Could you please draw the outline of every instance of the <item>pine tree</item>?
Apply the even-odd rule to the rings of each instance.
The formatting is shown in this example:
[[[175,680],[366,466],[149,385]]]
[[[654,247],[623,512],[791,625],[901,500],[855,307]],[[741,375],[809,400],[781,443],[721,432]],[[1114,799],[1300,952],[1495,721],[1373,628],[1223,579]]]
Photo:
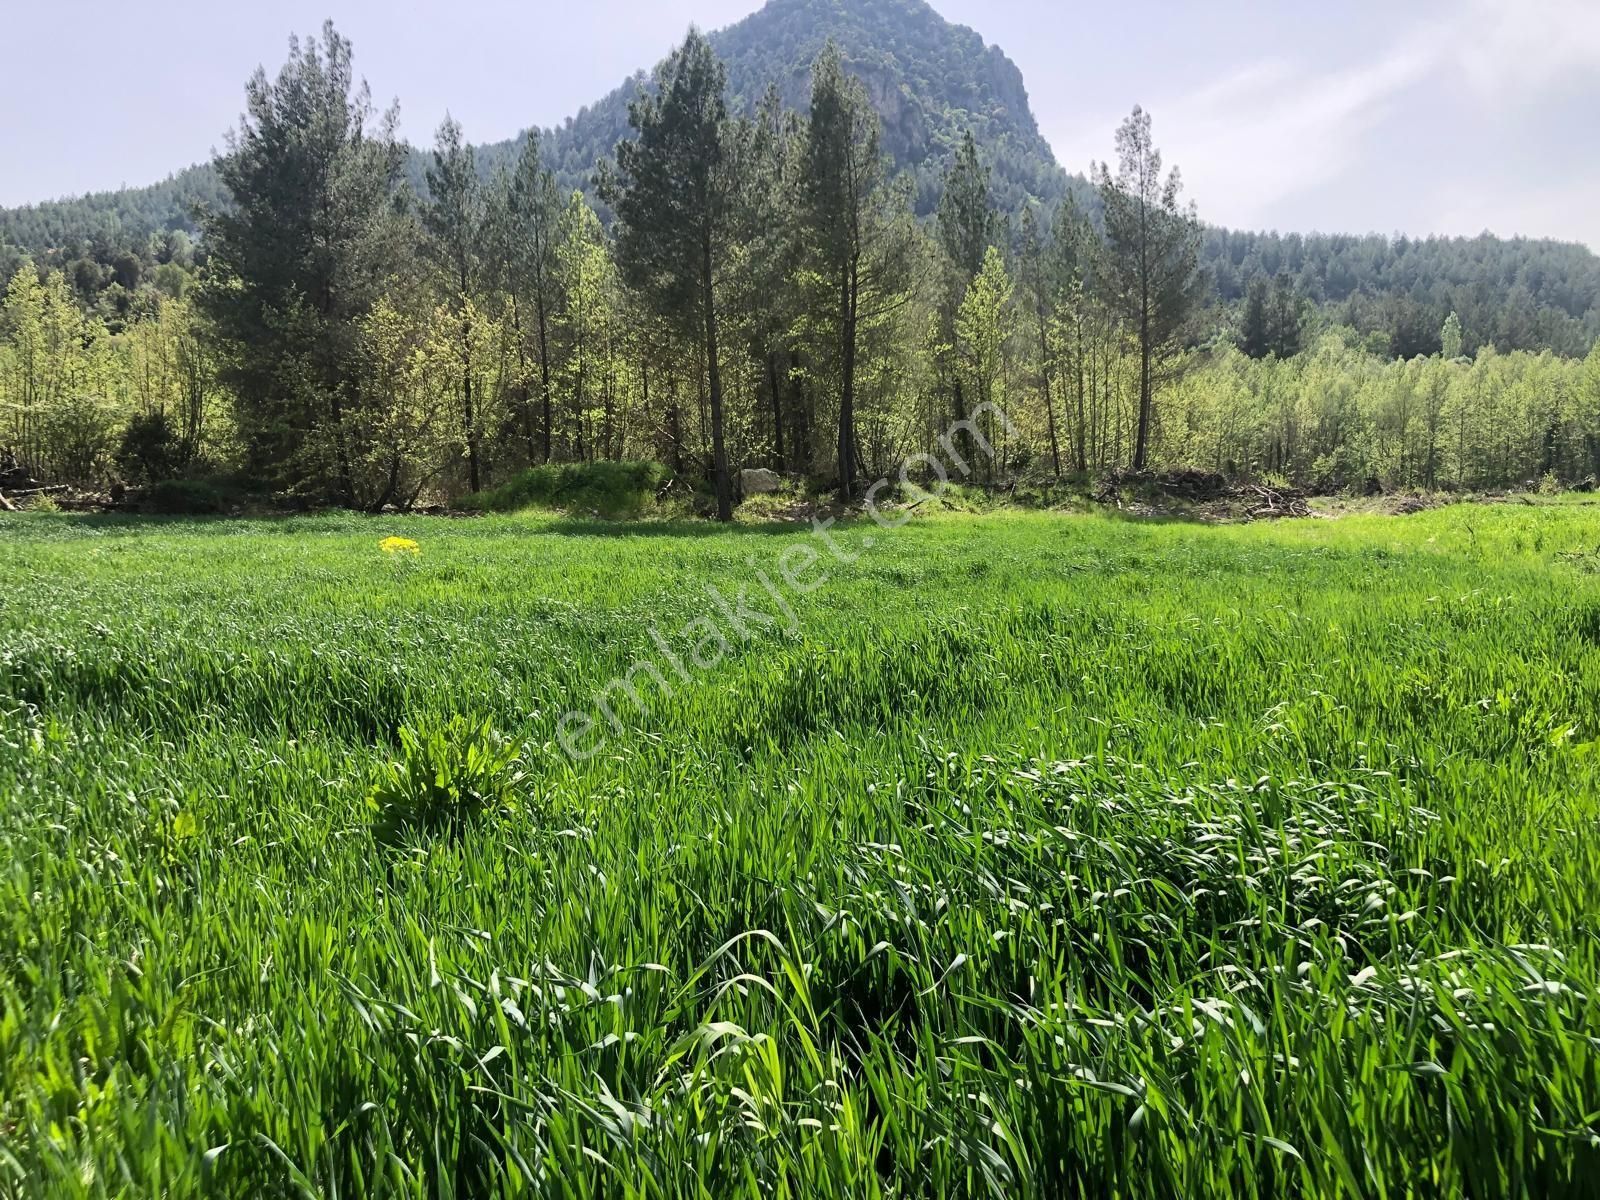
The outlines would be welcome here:
[[[1073,404],[1070,434],[1076,471],[1088,472],[1091,461],[1091,432],[1094,420],[1097,369],[1109,348],[1102,334],[1110,332],[1104,309],[1093,293],[1096,275],[1104,257],[1104,247],[1093,224],[1071,196],[1058,213],[1052,237],[1048,245],[1045,275],[1056,294],[1054,323],[1061,327],[1061,349],[1068,365]]]
[[[1181,205],[1181,176],[1175,168],[1162,180],[1162,156],[1153,143],[1150,116],[1137,106],[1116,134],[1120,170],[1114,178],[1107,163],[1098,165],[1095,178],[1104,204],[1106,233],[1110,251],[1108,283],[1139,345],[1139,397],[1133,469],[1143,471],[1148,461],[1155,390],[1203,293],[1199,259],[1201,230],[1192,206]]]
[[[259,69],[248,85],[246,113],[216,167],[233,203],[205,220],[211,282],[201,292],[201,302],[228,351],[223,379],[233,392],[248,468],[259,477],[309,485],[343,503],[357,502],[345,410],[361,398],[360,326],[409,255],[410,227],[395,203],[406,152],[396,135],[397,111],[392,109],[375,123],[369,90],[353,74],[351,46],[329,22],[319,42],[290,39],[290,59],[273,82]]]
[[[485,204],[473,148],[464,142],[460,124],[447,115],[437,132],[433,163],[425,172],[429,198],[422,211],[422,222],[428,237],[424,246],[443,282],[446,305],[457,323],[457,368],[459,372],[463,437],[467,451],[470,490],[475,493],[482,489],[483,430],[475,394],[474,329],[474,301],[478,298],[484,264]]]
[[[612,321],[612,266],[599,220],[581,192],[573,192],[563,215],[556,256],[563,284],[561,306],[554,323],[562,344],[560,373],[570,410],[572,458],[579,461],[603,456],[605,437],[597,437],[590,427],[593,403],[607,371],[607,334]]]
[[[855,494],[856,442],[855,411],[857,370],[861,327],[898,304],[908,270],[910,246],[907,197],[890,189],[880,147],[879,121],[861,82],[845,73],[837,47],[830,41],[813,67],[811,115],[802,153],[800,212],[804,251],[831,296],[840,383],[836,447],[840,496],[847,501]]]
[[[771,461],[776,468],[810,470],[809,448],[799,428],[800,418],[790,361],[797,352],[800,339],[794,326],[809,315],[808,299],[797,285],[797,266],[806,253],[801,208],[804,174],[804,124],[799,115],[785,109],[779,89],[770,84],[758,108],[745,167],[747,224],[750,234],[742,267],[733,275],[732,308],[744,314],[753,363],[758,364],[766,396],[771,438]]]
[[[964,286],[982,269],[987,249],[1001,240],[1001,222],[993,206],[990,171],[980,160],[975,138],[969,129],[947,175],[937,215],[937,226],[940,243]]]
[[[539,430],[536,435],[526,368],[520,385],[523,426],[530,461],[550,462],[553,450],[551,318],[559,303],[560,286],[556,250],[563,207],[554,173],[544,160],[539,130],[529,131],[513,173],[501,179],[496,202],[499,251],[520,355],[531,337],[539,371]],[[523,328],[524,322],[531,323],[531,331]]]
[[[948,377],[952,414],[957,423],[969,416],[964,375],[959,363],[949,358],[956,345],[955,321],[968,288],[982,267],[988,248],[1000,240],[1000,222],[992,203],[990,170],[981,163],[975,139],[969,129],[947,173],[936,221],[937,240],[943,255],[944,276],[939,309],[939,357]],[[963,437],[961,442],[970,448],[971,439]]]
[[[1281,271],[1273,282],[1268,328],[1271,350],[1281,360],[1293,359],[1301,350],[1304,319],[1304,304],[1295,287],[1294,281],[1287,271]]]
[[[616,255],[623,277],[686,336],[699,336],[708,377],[714,477],[719,520],[732,521],[732,490],[727,453],[717,299],[725,265],[738,238],[742,218],[741,133],[726,111],[726,70],[702,34],[694,31],[660,68],[658,93],[640,95],[630,106],[630,124],[636,136],[617,145],[616,173],[605,175],[602,193],[617,215]]]
[[[993,408],[1005,409],[1007,398],[1004,393],[1007,344],[1010,331],[1010,309],[1013,287],[999,249],[991,246],[986,253],[982,267],[964,296],[955,321],[956,345],[961,367],[979,407],[992,409],[983,418],[989,433],[990,451],[983,455],[986,480],[993,481],[995,460]]]
[[[1258,360],[1263,359],[1273,352],[1271,322],[1271,285],[1265,273],[1257,273],[1251,280],[1247,289],[1242,316],[1242,326],[1239,347],[1250,358]]]

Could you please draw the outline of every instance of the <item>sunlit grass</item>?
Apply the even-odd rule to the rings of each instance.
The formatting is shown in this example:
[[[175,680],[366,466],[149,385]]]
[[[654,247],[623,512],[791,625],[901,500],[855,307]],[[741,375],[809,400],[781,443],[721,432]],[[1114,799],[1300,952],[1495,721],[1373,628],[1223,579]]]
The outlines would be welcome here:
[[[0,1194],[75,1195],[1548,1195],[1592,1192],[1600,1175],[1600,570],[1600,507],[1563,503],[1223,528],[1042,515],[929,518],[890,535],[863,525],[836,535],[858,562],[822,561],[829,582],[794,602],[800,632],[778,624],[637,713],[586,763],[560,752],[555,723],[664,640],[681,655],[712,584],[731,597],[807,535],[789,529],[603,525],[550,518],[101,521],[47,515],[0,518]],[[415,540],[419,554],[384,554],[387,537]]]

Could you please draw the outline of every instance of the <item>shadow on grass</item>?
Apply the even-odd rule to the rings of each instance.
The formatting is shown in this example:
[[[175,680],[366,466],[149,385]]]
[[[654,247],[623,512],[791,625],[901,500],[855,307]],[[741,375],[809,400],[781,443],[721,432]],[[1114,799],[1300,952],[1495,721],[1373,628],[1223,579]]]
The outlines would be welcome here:
[[[585,537],[590,538],[711,538],[734,534],[790,535],[811,530],[810,523],[776,520],[725,525],[709,519],[681,518],[613,518],[569,517],[535,508],[512,514],[396,514],[368,514],[350,510],[330,509],[312,512],[169,515],[117,512],[34,514],[0,514],[0,527],[48,536],[50,529],[63,534],[84,532],[137,534],[158,531],[173,533],[253,533],[286,536],[315,533],[360,532],[368,522],[384,522],[386,526],[469,530],[480,525],[498,535]],[[535,520],[519,524],[521,517],[531,517]]]
[[[1120,523],[1144,526],[1157,525],[1172,525],[1210,527],[1222,525],[1246,523],[1242,518],[1229,518],[1195,512],[1165,510],[1144,512],[1103,506],[1095,513],[1108,520]]]
[[[737,534],[790,535],[811,530],[809,523],[774,521],[744,524],[739,523],[723,524],[710,519],[632,520],[622,519],[611,521],[592,518],[568,518],[562,517],[529,532],[574,537],[615,538],[649,537],[708,538]]]

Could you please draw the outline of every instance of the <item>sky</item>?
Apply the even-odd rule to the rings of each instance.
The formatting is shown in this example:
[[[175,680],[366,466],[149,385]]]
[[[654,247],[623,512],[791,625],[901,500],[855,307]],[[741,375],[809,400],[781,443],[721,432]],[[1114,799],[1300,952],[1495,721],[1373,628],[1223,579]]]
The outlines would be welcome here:
[[[1115,126],[1136,103],[1152,112],[1157,140],[1207,221],[1236,228],[1300,231],[1550,236],[1600,245],[1600,0],[1125,0],[1114,6],[1075,0],[932,0],[936,10],[1004,48],[1023,72],[1041,130],[1069,171],[1110,156]],[[271,4],[209,0],[0,0],[0,206],[151,182],[211,154],[238,119],[245,79],[257,65],[280,66],[290,32],[314,33],[329,16],[354,43],[357,64],[381,105],[398,96],[405,136],[424,144],[448,109],[476,142],[502,140],[533,124],[553,125],[658,60],[692,23],[711,30],[747,16],[761,0],[450,0],[276,0]]]

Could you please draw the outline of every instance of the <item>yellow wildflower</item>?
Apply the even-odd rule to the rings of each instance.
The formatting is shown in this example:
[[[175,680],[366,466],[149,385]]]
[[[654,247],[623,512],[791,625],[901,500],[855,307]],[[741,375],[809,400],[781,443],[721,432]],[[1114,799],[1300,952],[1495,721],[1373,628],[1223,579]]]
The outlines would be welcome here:
[[[416,541],[401,537],[391,536],[380,541],[379,547],[384,553],[392,555],[401,554],[420,555],[420,546]]]

